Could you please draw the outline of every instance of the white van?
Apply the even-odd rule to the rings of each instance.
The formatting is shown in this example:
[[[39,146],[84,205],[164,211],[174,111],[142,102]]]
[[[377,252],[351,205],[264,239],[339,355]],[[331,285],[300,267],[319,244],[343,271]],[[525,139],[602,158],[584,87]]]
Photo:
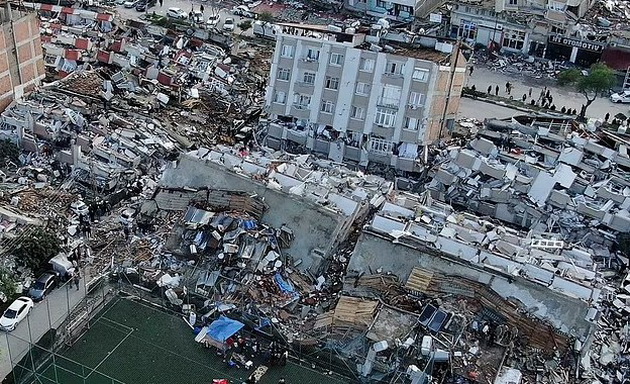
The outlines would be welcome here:
[[[276,40],[277,36],[281,31],[281,27],[275,24],[259,21],[255,21],[253,24],[253,34],[258,37]]]

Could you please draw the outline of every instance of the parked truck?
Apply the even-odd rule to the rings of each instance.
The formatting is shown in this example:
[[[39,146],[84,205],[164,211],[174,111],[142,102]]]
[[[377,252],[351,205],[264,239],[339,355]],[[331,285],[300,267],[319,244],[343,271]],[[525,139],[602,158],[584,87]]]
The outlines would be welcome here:
[[[253,34],[258,37],[267,39],[276,40],[277,36],[281,31],[280,26],[268,22],[258,21],[253,22]]]

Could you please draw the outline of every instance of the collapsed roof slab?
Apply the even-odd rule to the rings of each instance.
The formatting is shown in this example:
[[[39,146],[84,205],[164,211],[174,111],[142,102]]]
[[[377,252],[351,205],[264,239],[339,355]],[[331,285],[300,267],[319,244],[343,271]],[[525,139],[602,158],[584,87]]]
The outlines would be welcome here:
[[[368,274],[380,268],[385,272],[390,272],[398,276],[401,281],[406,281],[414,268],[419,267],[433,272],[474,281],[491,288],[504,299],[517,302],[534,317],[549,321],[556,329],[583,339],[591,332],[591,324],[585,320],[588,310],[588,304],[584,301],[552,290],[537,283],[518,276],[510,276],[499,271],[462,263],[455,258],[442,253],[436,249],[424,248],[422,244],[396,244],[381,236],[365,231],[361,235],[350,260],[348,271]]]
[[[316,274],[321,265],[322,258],[329,256],[334,247],[347,235],[346,231],[350,226],[345,222],[352,217],[345,219],[342,215],[322,207],[314,203],[296,197],[286,193],[268,188],[262,184],[232,172],[221,166],[212,162],[198,159],[188,155],[181,155],[176,168],[166,169],[160,182],[161,187],[180,188],[184,187],[197,188],[206,187],[216,189],[250,192],[264,199],[269,208],[262,218],[262,222],[278,229],[284,225],[290,228],[295,236],[289,248],[284,250],[296,260],[303,261],[297,268]]]

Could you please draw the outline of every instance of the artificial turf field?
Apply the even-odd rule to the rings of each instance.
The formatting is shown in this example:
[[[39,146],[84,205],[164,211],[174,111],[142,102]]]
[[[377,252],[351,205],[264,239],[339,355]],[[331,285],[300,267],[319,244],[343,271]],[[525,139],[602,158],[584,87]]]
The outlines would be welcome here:
[[[230,383],[243,383],[253,370],[230,368],[216,354],[214,349],[206,349],[194,341],[194,334],[181,317],[169,314],[147,305],[124,299],[116,299],[100,313],[85,334],[70,347],[60,352],[54,359],[50,357],[39,367],[37,375],[21,382],[51,384],[207,384],[218,378],[230,379]],[[290,362],[284,367],[270,367],[259,383],[274,384],[283,376],[288,384],[315,384],[348,382]]]

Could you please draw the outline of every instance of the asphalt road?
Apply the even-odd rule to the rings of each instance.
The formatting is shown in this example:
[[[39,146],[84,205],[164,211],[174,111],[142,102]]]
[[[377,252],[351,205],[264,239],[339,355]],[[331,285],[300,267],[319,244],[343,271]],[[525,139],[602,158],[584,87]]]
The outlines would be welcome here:
[[[69,289],[65,286],[60,287],[51,292],[43,301],[36,303],[27,318],[20,323],[14,331],[10,332],[0,332],[0,381],[12,372],[12,366],[11,362],[17,362],[28,352],[31,339],[34,343],[41,338],[49,329],[58,327],[67,316],[69,311],[81,301],[85,295],[85,287],[82,279],[78,290],[74,287]]]
[[[537,79],[493,70],[479,66],[475,66],[473,73],[468,79],[468,86],[475,85],[478,91],[486,91],[490,85],[493,89],[499,85],[499,96],[509,97],[505,91],[505,83],[510,82],[513,87],[511,94],[515,99],[519,99],[525,94],[529,94],[529,89],[532,88],[532,97],[537,99],[544,86],[548,88],[558,111],[563,107],[580,110],[581,105],[585,103],[584,96],[568,88],[559,87],[554,80],[546,79]],[[462,103],[463,107],[460,111],[460,116],[482,119],[486,117],[499,117],[492,114],[504,115],[506,112],[501,107],[481,102],[476,102],[468,99]],[[587,117],[603,119],[607,112],[611,117],[620,112],[628,116],[629,112],[629,105],[612,103],[607,97],[600,97],[594,101],[587,111]],[[478,110],[469,104],[479,105]],[[517,111],[513,114],[522,114]],[[471,113],[468,116],[462,113]],[[528,97],[528,101],[532,98]],[[503,117],[513,116],[509,115]]]
[[[159,0],[155,7],[148,8],[147,13],[154,13],[165,16],[168,8],[179,8],[187,12],[194,10],[199,10],[203,4],[204,10],[204,23],[209,16],[218,13],[220,16],[220,20],[216,28],[222,30],[226,17],[231,17],[235,20],[236,28],[233,33],[239,35],[248,36],[252,36],[252,28],[244,32],[238,28],[238,24],[243,20],[252,20],[236,16],[231,13],[232,8],[237,4],[236,2],[220,1],[202,1],[198,0],[194,1],[176,0],[163,0],[162,6],[159,5]],[[124,19],[137,19],[145,12],[139,12],[132,8],[127,8],[120,5],[116,6],[119,16]]]

